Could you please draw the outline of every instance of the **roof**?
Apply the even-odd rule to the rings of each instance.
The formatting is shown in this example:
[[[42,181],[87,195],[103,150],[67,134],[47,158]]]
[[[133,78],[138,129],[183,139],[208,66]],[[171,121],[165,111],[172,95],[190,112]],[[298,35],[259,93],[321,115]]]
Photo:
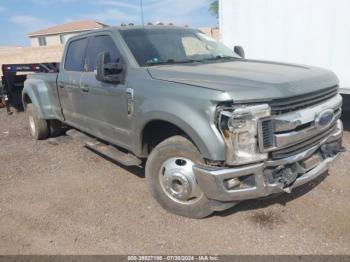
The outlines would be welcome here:
[[[139,30],[146,29],[144,30],[151,29],[157,29],[161,30],[168,29],[175,29],[180,30],[178,29],[183,29],[194,30],[191,28],[182,26],[178,26],[172,25],[174,26],[166,25],[146,25],[144,26],[140,25],[132,26],[126,25],[128,26],[117,26],[111,27],[122,31],[127,30]]]
[[[187,27],[173,26],[165,26],[151,25],[147,25],[145,26],[108,26],[108,29],[104,28],[98,29],[93,31],[89,31],[83,32],[70,38],[71,41],[74,40],[96,33],[103,32],[107,30],[112,31],[123,31],[142,30],[180,30],[199,31],[196,29],[191,28]]]
[[[29,33],[28,36],[33,37],[33,36],[48,35],[63,33],[76,32],[84,31],[89,30],[98,29],[108,26],[104,24],[96,21],[90,20],[85,20],[83,21],[77,21],[63,24],[54,26],[44,29]]]

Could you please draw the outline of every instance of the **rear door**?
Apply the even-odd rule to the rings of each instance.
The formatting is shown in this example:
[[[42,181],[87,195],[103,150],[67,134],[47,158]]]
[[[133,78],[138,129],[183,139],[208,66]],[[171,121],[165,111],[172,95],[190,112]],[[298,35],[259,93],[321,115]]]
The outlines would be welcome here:
[[[84,61],[86,49],[88,41],[88,37],[84,37],[86,38],[77,39],[70,42],[68,46],[65,54],[65,58],[62,66],[57,80],[58,90],[59,95],[63,114],[66,122],[71,125],[78,128],[85,130],[86,128],[86,123],[84,113],[82,110],[82,105],[83,103],[82,98],[81,81],[84,68],[85,61]]]
[[[113,38],[113,35],[108,32],[104,32],[97,35],[90,36],[86,53],[86,65],[82,80],[82,88],[86,91],[83,95],[84,107],[84,112],[86,116],[89,128],[95,136],[99,137],[115,144],[128,148],[130,144],[130,121],[127,110],[127,86],[125,78],[121,83],[117,84],[106,83],[98,81],[95,76],[94,70],[96,70],[97,60],[98,55],[103,52],[108,52],[111,57],[111,62],[123,61],[122,56]]]

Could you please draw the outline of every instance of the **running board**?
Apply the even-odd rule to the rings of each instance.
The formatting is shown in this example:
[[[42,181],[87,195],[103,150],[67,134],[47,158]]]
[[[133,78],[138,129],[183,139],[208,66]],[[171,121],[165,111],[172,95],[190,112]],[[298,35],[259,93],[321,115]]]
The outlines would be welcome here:
[[[85,134],[74,129],[73,129],[66,131],[66,134],[74,139],[84,143],[85,146],[95,152],[100,154],[125,166],[140,166],[143,162],[138,158],[132,154],[123,152],[115,147],[110,145],[105,144]]]

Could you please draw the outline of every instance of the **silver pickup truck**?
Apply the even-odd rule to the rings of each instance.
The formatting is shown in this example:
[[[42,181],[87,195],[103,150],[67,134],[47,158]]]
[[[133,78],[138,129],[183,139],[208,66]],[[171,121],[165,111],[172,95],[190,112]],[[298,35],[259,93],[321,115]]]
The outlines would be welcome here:
[[[288,192],[326,172],[330,164],[342,150],[342,123],[339,119],[341,114],[342,99],[338,92],[338,79],[333,73],[327,70],[307,66],[245,59],[244,48],[237,46],[232,50],[197,30],[171,26],[126,26],[106,28],[81,34],[70,39],[66,46],[58,73],[36,74],[27,77],[23,91],[23,103],[28,115],[31,134],[38,140],[60,133],[62,123],[74,128],[67,133],[83,140],[86,146],[127,166],[142,166],[145,162],[145,173],[151,193],[161,206],[173,213],[194,218],[203,218],[215,211],[225,210],[243,200],[264,197],[275,193]]]

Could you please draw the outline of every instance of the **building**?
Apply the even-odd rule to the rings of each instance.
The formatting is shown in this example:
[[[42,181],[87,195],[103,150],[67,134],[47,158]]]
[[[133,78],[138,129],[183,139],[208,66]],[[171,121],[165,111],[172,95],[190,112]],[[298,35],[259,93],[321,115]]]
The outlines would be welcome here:
[[[214,39],[219,40],[220,38],[220,32],[218,27],[203,27],[198,29],[207,35],[213,38]]]
[[[64,45],[69,38],[82,32],[83,32],[95,29],[99,29],[108,26],[104,24],[96,21],[90,20],[83,21],[77,21],[58,25],[43,29],[33,32],[28,35],[30,39],[32,47],[45,46],[51,46]]]
[[[85,31],[106,27],[107,25],[94,21],[77,21],[69,23],[54,26],[31,33],[29,35],[31,42],[31,47],[11,46],[6,46],[0,47],[0,69],[2,64],[12,64],[35,63],[43,63],[60,62],[61,60],[64,48],[64,44],[70,37]],[[218,38],[218,28],[200,28],[201,31],[215,38]],[[0,77],[2,74],[1,69],[0,71]]]
[[[350,18],[349,14],[350,6],[350,0],[310,0],[306,1],[282,0],[220,0],[219,14],[221,39],[228,46],[241,45],[245,49],[247,58],[287,62],[323,67],[330,69],[336,73],[340,80],[340,87],[343,94],[350,94]]]

